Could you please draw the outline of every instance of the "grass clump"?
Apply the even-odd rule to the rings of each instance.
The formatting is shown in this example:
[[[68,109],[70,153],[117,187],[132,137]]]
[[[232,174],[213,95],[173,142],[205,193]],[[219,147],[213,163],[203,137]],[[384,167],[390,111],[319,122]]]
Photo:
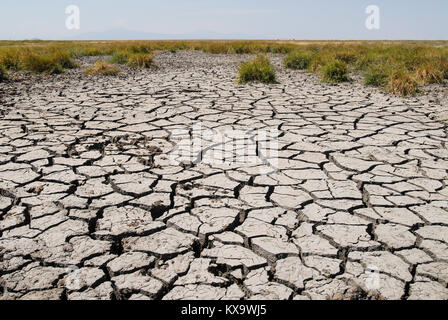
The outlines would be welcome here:
[[[416,68],[416,78],[419,83],[423,85],[430,84],[438,84],[443,83],[445,75],[444,74],[443,70],[431,64],[427,63]]]
[[[151,51],[151,46],[149,45],[143,44],[139,44],[141,45],[133,45],[128,48],[128,49],[131,53],[138,54],[149,54]]]
[[[236,43],[231,45],[229,49],[228,48],[229,53],[238,54],[248,54],[256,52],[256,48],[254,47],[252,43],[248,42],[244,42],[242,43]]]
[[[41,73],[50,74],[59,74],[63,72],[63,68],[61,64],[54,57],[48,56],[39,55],[35,53],[27,52],[22,56],[21,63],[24,70],[36,73],[43,74]]]
[[[78,67],[78,64],[74,61],[72,59],[68,53],[60,51],[56,51],[49,57],[53,59],[54,63],[59,64],[62,68],[67,69],[73,69]]]
[[[379,66],[370,66],[364,73],[364,81],[365,85],[368,85],[378,87],[385,87],[389,81],[390,71],[385,68],[383,68]]]
[[[417,82],[410,74],[403,70],[396,70],[391,73],[389,82],[387,86],[387,91],[393,94],[401,96],[409,96],[417,94],[419,91]]]
[[[339,83],[345,82],[349,81],[348,74],[348,68],[346,63],[342,61],[338,60],[334,60],[334,61],[328,63],[324,66],[322,68],[322,79],[324,82]]]
[[[122,64],[127,64],[129,59],[129,54],[128,54],[125,52],[115,52],[111,55],[113,56],[107,61],[110,63],[115,64],[119,64],[124,65]]]
[[[316,73],[321,71],[322,67],[329,63],[330,59],[327,57],[322,56],[324,55],[317,55],[312,61],[308,69],[309,69],[309,71]]]
[[[119,74],[121,70],[117,67],[109,64],[103,60],[98,60],[94,65],[90,67],[86,70],[86,74],[91,75],[111,76],[115,76]]]
[[[339,60],[345,62],[346,64],[350,64],[356,62],[357,59],[355,53],[353,53],[342,51],[344,52],[339,52],[335,54],[334,58],[337,60]]]
[[[242,84],[250,82],[275,83],[276,83],[276,76],[274,68],[269,59],[265,55],[260,55],[254,59],[245,63],[241,64],[239,68],[239,76],[237,81]]]
[[[64,72],[64,69],[70,69],[77,68],[78,64],[72,59],[68,53],[61,51],[53,51],[47,54],[39,54],[27,51],[20,56],[20,63],[18,68],[14,62],[12,66],[14,70],[24,69],[24,70],[40,74],[44,73],[47,74],[59,74]]]
[[[0,56],[0,63],[8,70],[12,70],[16,71],[20,70],[20,56],[19,52],[7,51]]]
[[[151,68],[155,67],[152,54],[145,54],[142,53],[138,54],[133,54],[129,57],[128,61],[128,65],[133,68]]]
[[[5,67],[1,64],[0,65],[0,82],[7,80],[8,80],[8,75]]]
[[[286,68],[298,70],[304,70],[309,68],[310,67],[313,60],[313,55],[311,52],[293,51],[288,54],[287,55],[284,60],[283,63]]]
[[[73,47],[69,49],[69,51],[70,55],[74,57],[93,56],[101,56],[111,54],[111,49],[107,48],[104,48],[100,46],[96,46],[92,45],[94,46],[85,46]]]

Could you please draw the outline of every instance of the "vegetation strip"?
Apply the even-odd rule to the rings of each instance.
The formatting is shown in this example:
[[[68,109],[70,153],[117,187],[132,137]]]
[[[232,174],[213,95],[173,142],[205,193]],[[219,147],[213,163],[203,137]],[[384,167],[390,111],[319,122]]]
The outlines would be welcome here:
[[[60,41],[0,41],[0,81],[7,79],[7,71],[26,71],[36,73],[56,74],[77,66],[73,59],[85,56],[111,56],[109,63],[127,65],[134,68],[154,68],[153,53],[160,51],[176,52],[183,50],[194,50],[217,54],[286,54],[284,66],[291,69],[304,70],[320,74],[323,81],[339,83],[349,80],[348,72],[360,72],[364,77],[365,84],[382,88],[391,93],[404,96],[414,95],[421,92],[420,86],[434,83],[441,84],[448,78],[448,42],[438,41],[431,42],[425,41],[420,42],[394,41],[363,42],[349,41],[344,42],[308,41],[304,42],[292,41],[82,41],[78,42]],[[269,83],[275,81],[268,67],[261,81]],[[245,77],[240,74],[239,81],[245,83]]]

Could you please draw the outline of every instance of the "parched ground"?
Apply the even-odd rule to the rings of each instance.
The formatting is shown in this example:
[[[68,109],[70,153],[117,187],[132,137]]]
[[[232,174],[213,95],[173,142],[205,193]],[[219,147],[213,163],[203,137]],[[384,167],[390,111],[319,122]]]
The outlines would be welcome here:
[[[160,54],[157,58],[158,70],[127,71],[117,78],[88,77],[77,71],[54,77],[28,77],[0,85],[0,281],[3,287],[0,292],[4,299],[340,299],[352,298],[407,299],[448,299],[448,140],[446,124],[435,120],[448,109],[443,103],[447,88],[436,88],[429,96],[406,99],[393,97],[355,83],[341,85],[320,84],[314,75],[280,69],[281,57],[272,57],[279,70],[279,85],[239,85],[235,83],[237,64],[249,57],[180,52]],[[213,141],[210,130],[224,134],[224,143]],[[231,135],[236,132],[246,132],[247,139]],[[244,153],[247,145],[256,147],[254,153]],[[198,125],[203,129],[199,134],[193,130]],[[185,157],[190,147],[192,158]]]

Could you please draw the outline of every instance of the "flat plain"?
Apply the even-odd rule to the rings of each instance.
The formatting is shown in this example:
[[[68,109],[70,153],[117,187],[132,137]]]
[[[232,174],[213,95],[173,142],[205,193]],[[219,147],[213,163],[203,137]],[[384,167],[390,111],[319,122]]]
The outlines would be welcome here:
[[[446,122],[448,109],[446,83],[426,86],[424,95],[401,97],[364,85],[356,74],[350,83],[334,84],[321,82],[316,74],[282,68],[283,54],[268,54],[277,74],[277,84],[239,84],[235,81],[239,64],[254,57],[250,54],[235,55],[173,50],[154,54],[155,69],[135,69],[123,67],[124,71],[115,77],[89,76],[81,72],[97,60],[94,56],[76,58],[81,68],[56,75],[32,75],[16,72],[14,80],[0,83],[0,274],[5,299],[214,299],[448,299],[448,139]],[[253,154],[245,154],[245,141],[225,134],[244,131],[258,150]],[[204,130],[224,135],[223,143],[215,143],[208,134],[194,135],[191,129],[198,125]],[[195,138],[200,146],[186,162],[179,151],[191,145]],[[275,142],[275,158],[270,156],[271,142]],[[257,131],[269,132],[262,137],[255,135]]]

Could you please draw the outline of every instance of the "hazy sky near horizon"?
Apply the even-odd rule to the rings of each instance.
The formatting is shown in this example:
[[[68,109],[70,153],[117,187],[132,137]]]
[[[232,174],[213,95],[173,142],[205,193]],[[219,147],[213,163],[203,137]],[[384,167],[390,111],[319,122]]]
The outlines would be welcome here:
[[[0,39],[13,40],[37,38],[50,40],[71,38],[81,34],[124,29],[134,31],[164,34],[180,34],[212,32],[224,34],[241,34],[272,39],[372,39],[399,39],[448,40],[448,0],[429,0],[425,1],[409,0],[273,0],[169,0],[165,1],[147,0],[128,0],[124,1],[108,0],[0,0]],[[65,23],[67,16],[64,9],[69,5],[77,5],[80,9],[81,30],[67,30]],[[367,16],[365,12],[367,5],[375,5],[380,8],[381,26],[379,30],[369,30],[364,26]]]

